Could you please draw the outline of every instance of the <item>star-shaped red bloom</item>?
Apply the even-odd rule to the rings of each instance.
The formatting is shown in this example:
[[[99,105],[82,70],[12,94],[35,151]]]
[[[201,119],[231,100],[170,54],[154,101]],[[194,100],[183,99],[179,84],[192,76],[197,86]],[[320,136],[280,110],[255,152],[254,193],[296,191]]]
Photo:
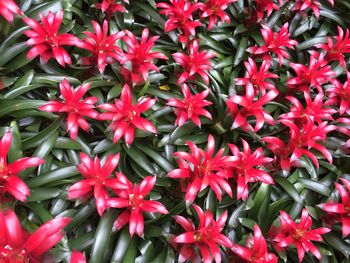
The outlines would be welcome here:
[[[121,208],[126,208],[118,217],[114,223],[114,227],[118,230],[120,229],[128,223],[129,223],[129,231],[131,238],[136,232],[139,236],[143,236],[144,227],[144,223],[143,212],[167,214],[168,212],[164,205],[157,201],[152,201],[144,199],[151,191],[154,187],[156,182],[156,176],[151,176],[145,177],[140,184],[132,184],[127,177],[122,174],[117,175],[118,181],[114,191],[118,197],[114,198],[111,198],[107,201],[108,207]]]
[[[262,20],[265,16],[265,12],[267,13],[265,17],[269,17],[274,10],[279,10],[279,5],[274,2],[276,1],[272,0],[254,0],[256,4],[256,15],[258,22]],[[279,4],[281,5],[283,4],[283,0],[279,0]]]
[[[12,141],[12,135],[10,132],[6,132],[0,141],[0,196],[6,193],[10,193],[13,197],[20,201],[25,202],[27,198],[30,194],[30,190],[27,186],[18,175],[22,171],[28,168],[37,166],[44,163],[44,160],[36,157],[27,157],[19,159],[15,161],[10,164],[7,163],[7,157]]]
[[[333,87],[325,89],[329,98],[325,104],[330,105],[335,105],[339,107],[339,111],[340,115],[349,114],[350,114],[350,73],[346,72],[347,76],[347,80],[343,83],[336,79],[332,80],[332,83]]]
[[[114,13],[119,12],[126,12],[126,8],[121,4],[116,1],[118,0],[102,0],[102,3],[98,3],[94,5],[97,9],[101,9],[102,12],[106,13],[108,20]],[[123,2],[128,3],[130,2],[127,0],[122,0]]]
[[[177,161],[179,168],[174,170],[169,173],[169,177],[177,179],[182,178],[188,182],[185,198],[186,202],[190,203],[194,201],[197,195],[197,193],[203,190],[209,186],[214,192],[220,201],[222,197],[222,191],[227,192],[232,198],[232,191],[227,180],[227,174],[226,170],[229,162],[234,160],[234,157],[223,156],[224,148],[220,149],[214,156],[215,141],[213,136],[209,135],[206,151],[200,149],[190,141],[185,142],[190,149],[191,153],[183,152],[175,152],[173,155],[178,158]]]
[[[26,17],[22,20],[33,29],[27,30],[23,33],[30,38],[27,42],[28,46],[33,46],[27,54],[27,59],[33,59],[39,55],[42,63],[46,63],[49,59],[53,57],[63,67],[67,64],[71,64],[71,59],[68,53],[62,46],[72,46],[76,45],[79,41],[79,39],[72,35],[67,33],[59,34],[59,30],[63,19],[63,11],[59,11],[58,13],[54,14],[49,12],[47,16],[40,14],[41,23],[40,23],[34,19]]]
[[[181,52],[174,53],[173,56],[174,60],[183,67],[183,72],[179,76],[177,84],[181,84],[188,80],[194,80],[197,74],[203,79],[206,84],[209,84],[209,79],[207,71],[211,68],[211,64],[210,59],[216,56],[215,54],[210,52],[204,51],[199,51],[199,45],[197,40],[194,40],[189,46],[189,56]]]
[[[195,209],[199,219],[199,225],[196,229],[192,221],[181,216],[174,216],[176,222],[182,226],[186,232],[175,237],[171,242],[183,244],[183,245],[180,251],[179,262],[184,262],[192,257],[196,254],[195,247],[199,249],[204,263],[212,263],[212,256],[216,263],[221,263],[221,256],[219,248],[219,245],[230,248],[232,244],[231,240],[223,234],[221,233],[224,228],[227,217],[227,210],[222,214],[217,221],[214,220],[213,215],[210,210],[203,211],[199,206],[193,205],[194,209]]]
[[[0,13],[4,18],[6,20],[10,23],[12,23],[16,14],[21,15],[22,13],[15,1],[11,0],[4,0],[0,1]]]
[[[225,23],[230,24],[231,20],[227,13],[223,11],[228,8],[229,4],[236,2],[238,0],[208,0],[208,1],[204,3],[204,5],[200,8],[203,13],[201,14],[201,18],[209,18],[208,30],[212,30],[213,26],[217,24],[219,18],[220,18],[222,22],[227,22]]]
[[[293,244],[296,248],[298,253],[299,263],[303,260],[305,253],[310,251],[314,256],[320,260],[323,257],[318,249],[311,241],[315,241],[319,242],[323,241],[322,237],[321,235],[325,234],[331,231],[330,229],[321,227],[321,228],[312,229],[312,220],[308,213],[306,209],[303,209],[300,221],[297,223],[293,221],[289,214],[283,211],[280,211],[280,227],[274,231],[278,232],[273,238],[274,246],[277,251],[283,250]]]
[[[268,252],[267,243],[258,225],[256,223],[254,226],[254,236],[253,238],[250,236],[247,241],[247,248],[237,244],[233,244],[232,251],[236,254],[246,262],[253,263],[277,263],[278,259],[276,255]]]
[[[153,124],[148,120],[144,118],[140,117],[141,114],[151,108],[156,101],[155,99],[151,99],[146,97],[140,98],[136,104],[132,104],[132,94],[129,86],[125,84],[122,90],[120,99],[115,100],[114,104],[104,104],[97,106],[101,109],[107,112],[100,114],[100,120],[111,120],[110,128],[114,131],[114,135],[113,139],[114,143],[118,142],[120,138],[124,137],[124,139],[127,145],[131,145],[134,139],[134,133],[136,128],[153,133],[156,133],[157,131]]]
[[[89,89],[91,85],[90,83],[84,84],[74,90],[73,86],[72,88],[66,79],[64,79],[60,84],[60,91],[64,101],[53,100],[48,103],[44,105],[39,107],[40,110],[48,112],[52,112],[67,113],[67,130],[72,140],[75,140],[78,134],[78,127],[82,128],[83,130],[87,132],[89,128],[89,124],[83,117],[88,117],[94,119],[98,118],[98,113],[94,110],[95,106],[94,104],[98,101],[98,97],[89,97],[83,100],[83,97]]]
[[[294,46],[298,44],[298,42],[289,38],[290,34],[288,31],[288,23],[285,23],[282,27],[278,32],[273,32],[271,28],[266,25],[262,25],[261,33],[264,41],[264,45],[260,47],[256,46],[248,48],[247,51],[253,54],[259,55],[269,53],[273,53],[277,55],[280,65],[281,66],[285,57],[288,60],[289,56],[285,49],[286,48],[294,49]]]
[[[168,99],[167,105],[175,108],[174,111],[177,116],[175,123],[176,125],[181,126],[189,119],[193,121],[196,125],[200,127],[201,123],[199,117],[203,116],[211,120],[212,118],[211,114],[203,108],[212,104],[210,101],[204,100],[208,95],[211,90],[207,89],[197,94],[193,95],[191,94],[190,89],[186,84],[182,84],[182,93],[184,97],[183,99],[171,98]]]
[[[81,41],[76,45],[91,52],[92,56],[83,58],[83,64],[88,65],[97,65],[99,70],[102,75],[107,64],[114,64],[115,60],[120,61],[123,52],[119,47],[115,45],[116,41],[125,35],[124,31],[112,34],[108,36],[108,21],[104,20],[102,30],[98,23],[92,20],[93,29],[94,27],[95,35],[94,33],[87,31],[83,33],[88,37]]]
[[[24,262],[37,263],[44,262],[43,259],[44,254],[54,246],[64,237],[63,228],[71,222],[71,218],[63,217],[53,219],[40,226],[32,235],[22,228],[19,220],[14,212],[10,208],[4,212],[0,211],[0,262],[5,263],[26,263]]]
[[[142,41],[138,42],[134,34],[130,31],[126,31],[126,35],[123,37],[123,41],[125,42],[128,47],[126,53],[123,54],[120,60],[120,64],[124,65],[121,70],[121,72],[126,80],[130,80],[132,83],[139,84],[148,79],[149,71],[159,71],[158,67],[154,63],[154,59],[168,59],[163,53],[151,51],[153,47],[159,36],[154,36],[149,39],[149,31],[146,27],[142,33],[141,40]]]
[[[299,11],[304,11],[311,8],[317,18],[319,17],[320,13],[319,6],[320,8],[321,4],[319,1],[320,0],[297,0],[294,5],[292,10]],[[332,0],[327,0],[332,6],[334,5],[334,1]]]
[[[108,156],[104,164],[102,165],[99,158],[97,156],[93,159],[84,153],[80,153],[81,165],[80,163],[77,167],[81,175],[82,175],[86,178],[79,181],[74,184],[69,188],[68,193],[68,199],[81,199],[86,198],[93,194],[95,199],[97,210],[100,216],[102,216],[106,208],[106,202],[109,196],[107,190],[109,188],[114,188],[117,182],[115,178],[110,178],[110,176],[117,166],[119,161],[119,154],[111,155]]]
[[[324,211],[331,215],[334,215],[339,218],[342,223],[342,232],[343,238],[344,238],[350,234],[350,195],[349,197],[350,189],[350,182],[342,178],[340,178],[340,179],[344,186],[338,183],[335,183],[336,188],[339,194],[341,199],[341,203],[337,203],[331,202],[319,205]],[[346,188],[343,187],[345,186]]]

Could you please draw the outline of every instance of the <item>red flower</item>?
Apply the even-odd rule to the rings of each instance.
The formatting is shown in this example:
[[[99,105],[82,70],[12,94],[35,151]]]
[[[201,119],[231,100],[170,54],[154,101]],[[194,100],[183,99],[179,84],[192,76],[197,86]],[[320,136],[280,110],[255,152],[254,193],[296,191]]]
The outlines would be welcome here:
[[[190,1],[184,0],[170,0],[171,4],[163,2],[156,4],[156,7],[164,9],[158,13],[163,14],[169,17],[165,24],[165,32],[169,32],[178,29],[182,32],[179,36],[179,41],[183,43],[187,43],[190,35],[195,36],[195,28],[202,25],[199,21],[194,21],[192,14],[198,9],[205,6],[203,5],[205,4],[196,2],[192,4]]]
[[[191,80],[195,79],[195,74],[199,74],[206,84],[209,84],[209,79],[208,75],[206,71],[210,69],[211,65],[210,58],[217,56],[213,53],[204,51],[199,52],[199,48],[198,41],[194,40],[189,47],[189,55],[182,53],[178,52],[173,54],[173,57],[176,62],[180,64],[184,71],[180,74],[178,79],[177,84],[181,84],[187,80]]]
[[[60,241],[64,236],[62,230],[71,220],[70,218],[64,217],[52,219],[41,226],[32,234],[29,234],[26,230],[22,228],[16,215],[10,208],[3,213],[0,209],[0,262],[6,263],[25,262],[38,263],[42,262],[42,256]]]
[[[17,174],[28,168],[37,166],[44,163],[44,160],[36,157],[27,157],[17,160],[10,164],[7,163],[7,157],[12,141],[12,135],[10,132],[6,132],[0,141],[0,196],[8,192],[19,201],[25,202],[27,198],[30,194],[29,188],[27,186]]]
[[[310,241],[316,241],[320,242],[324,239],[320,236],[331,231],[327,228],[321,228],[311,229],[312,225],[312,220],[308,213],[306,209],[303,209],[301,218],[299,223],[294,222],[290,216],[285,211],[280,211],[280,226],[277,235],[273,237],[273,239],[276,250],[282,250],[286,248],[291,245],[294,245],[296,248],[298,253],[299,263],[303,260],[305,253],[309,251],[316,257],[320,260],[322,256],[317,247]]]
[[[211,114],[206,110],[203,107],[213,104],[210,101],[204,100],[208,95],[211,90],[207,89],[197,94],[192,95],[189,88],[186,84],[182,84],[182,93],[184,97],[183,99],[169,98],[167,104],[169,106],[175,107],[174,111],[177,116],[175,123],[176,125],[181,126],[190,118],[199,128],[201,126],[201,122],[198,116],[203,116],[211,120],[212,118]]]
[[[121,4],[117,3],[116,0],[102,0],[102,3],[98,3],[94,5],[97,9],[101,9],[102,12],[106,13],[108,20],[114,13],[119,12],[126,12],[126,8]],[[123,0],[123,2],[128,3],[130,2],[127,0]]]
[[[95,35],[91,32],[83,32],[88,37],[76,45],[82,48],[87,50],[92,53],[92,57],[83,57],[83,64],[88,65],[93,65],[97,64],[99,70],[102,75],[104,71],[106,64],[112,64],[115,60],[120,61],[122,54],[122,50],[114,43],[126,34],[123,32],[119,32],[108,36],[108,23],[106,20],[103,22],[103,26],[102,31],[100,25],[96,22],[92,20],[93,29],[94,27]]]
[[[238,85],[242,85],[247,88],[248,84],[249,85],[253,86],[256,95],[260,94],[265,95],[267,89],[271,89],[269,90],[275,89],[275,86],[271,83],[272,82],[266,81],[266,79],[271,78],[279,78],[279,76],[275,74],[269,72],[269,69],[271,65],[269,59],[264,59],[261,66],[259,70],[258,71],[257,66],[254,60],[248,57],[248,61],[244,62],[244,64],[246,69],[246,73],[244,78],[237,78],[236,80],[236,84]]]
[[[192,221],[181,216],[174,216],[176,222],[182,226],[186,232],[179,235],[174,238],[172,242],[184,244],[180,252],[179,258],[179,262],[184,262],[193,256],[196,252],[194,246],[198,247],[203,259],[203,263],[212,263],[212,256],[216,263],[221,262],[221,254],[218,246],[231,247],[232,243],[228,237],[221,233],[225,225],[227,218],[227,210],[222,214],[217,221],[214,220],[212,212],[208,210],[204,213],[202,209],[197,205],[193,205],[199,218],[199,227],[196,229]]]
[[[341,116],[345,113],[350,114],[350,73],[346,72],[347,76],[347,80],[343,83],[345,84],[340,83],[337,79],[332,80],[333,87],[329,88],[328,87],[326,91],[328,94],[329,98],[325,104],[330,105],[335,105],[333,104],[339,105],[339,112]]]
[[[277,257],[273,253],[269,253],[267,248],[267,244],[265,239],[258,225],[256,223],[254,226],[254,237],[249,237],[248,241],[247,242],[247,247],[244,247],[237,244],[233,244],[232,251],[240,257],[247,262],[254,263],[277,263],[278,261]]]
[[[77,251],[73,251],[71,255],[70,262],[71,263],[86,263],[86,260],[84,256],[81,252]]]
[[[98,107],[108,112],[100,114],[100,120],[111,120],[110,128],[114,131],[114,137],[113,139],[114,143],[118,142],[121,137],[123,137],[127,145],[131,145],[134,139],[134,132],[136,128],[153,133],[157,132],[155,127],[151,122],[144,118],[140,117],[141,114],[151,108],[151,107],[157,100],[144,97],[140,99],[134,106],[132,103],[132,94],[130,89],[128,85],[124,85],[122,90],[120,99],[115,100],[114,104],[103,104]]]
[[[267,17],[270,16],[274,9],[275,10],[279,10],[279,6],[273,1],[275,0],[254,0],[256,3],[256,16],[258,20],[258,22],[264,18],[264,13],[267,12]],[[279,3],[282,4],[283,0],[279,0]]]
[[[308,67],[302,64],[288,63],[293,69],[297,75],[297,76],[288,79],[287,84],[290,88],[295,88],[298,90],[309,92],[311,87],[316,87],[320,94],[323,92],[321,85],[329,82],[330,78],[335,76],[336,74],[328,64],[324,57],[324,54],[319,54],[314,53],[310,58],[310,61]]]
[[[33,46],[29,51],[27,55],[27,59],[33,59],[39,55],[42,63],[46,63],[52,57],[63,67],[67,64],[71,64],[71,59],[68,53],[62,46],[71,46],[76,45],[79,41],[79,39],[72,35],[67,33],[59,34],[58,32],[63,19],[63,11],[60,11],[56,14],[49,12],[47,16],[40,14],[41,24],[37,21],[31,18],[23,18],[23,20],[26,24],[32,28],[32,30],[27,30],[23,33],[30,38],[27,42],[28,45]]]
[[[274,184],[272,177],[266,172],[256,167],[263,167],[265,163],[268,163],[272,161],[272,159],[263,156],[263,150],[261,147],[257,149],[252,153],[249,145],[246,141],[242,139],[243,147],[243,152],[240,152],[238,147],[232,144],[228,144],[231,151],[235,160],[229,165],[233,166],[232,170],[232,174],[237,181],[237,200],[241,198],[245,201],[248,197],[249,191],[248,187],[248,183],[253,182],[259,181],[268,184]]]
[[[223,10],[227,9],[228,5],[237,1],[238,0],[208,0],[208,1],[204,3],[204,5],[200,8],[203,13],[201,14],[201,18],[205,18],[209,17],[209,23],[208,28],[210,31],[213,27],[213,26],[217,24],[219,18],[220,18],[222,22],[227,22],[225,23],[230,24],[230,17]]]
[[[346,69],[346,64],[344,58],[344,54],[346,54],[350,53],[350,44],[349,31],[347,28],[346,33],[344,37],[344,32],[342,28],[338,26],[338,36],[334,36],[335,42],[335,44],[331,37],[327,36],[327,44],[323,43],[317,44],[314,46],[316,47],[326,51],[326,58],[330,61],[339,61],[342,66]]]
[[[299,11],[303,11],[309,8],[312,9],[316,17],[318,18],[320,14],[319,8],[321,5],[319,1],[320,0],[297,0],[292,10]],[[332,0],[327,0],[332,6],[334,5],[334,1]]]
[[[141,40],[142,41],[138,42],[134,34],[130,31],[126,31],[126,34],[123,38],[124,42],[128,45],[127,53],[123,54],[120,63],[128,67],[123,67],[121,72],[126,79],[131,79],[132,82],[137,84],[147,80],[149,70],[159,71],[158,67],[153,64],[155,59],[168,59],[165,55],[159,52],[150,52],[159,36],[154,36],[148,39],[149,33],[149,29],[145,28],[142,33]]]
[[[12,23],[16,14],[21,15],[22,13],[15,1],[11,0],[2,0],[0,3],[0,14],[10,23]]]
[[[77,165],[79,172],[86,178],[77,182],[70,187],[68,191],[68,198],[71,199],[83,198],[87,197],[93,193],[96,203],[97,211],[101,217],[103,213],[106,208],[106,201],[109,196],[106,188],[114,188],[117,182],[117,178],[110,178],[110,176],[117,166],[119,161],[119,154],[113,155],[109,155],[103,166],[97,156],[93,161],[88,155],[84,153],[80,153],[81,164]]]
[[[288,60],[289,56],[285,49],[286,48],[294,49],[294,46],[298,44],[298,42],[289,38],[290,34],[288,31],[288,23],[285,23],[282,27],[279,32],[273,32],[271,28],[265,25],[262,25],[261,33],[265,44],[261,47],[256,46],[248,48],[247,51],[253,54],[259,55],[269,53],[273,53],[277,55],[280,65],[281,66],[285,57]]]
[[[114,227],[119,230],[125,225],[129,222],[129,231],[131,238],[135,232],[140,236],[143,236],[144,225],[143,212],[167,214],[168,212],[166,208],[160,202],[156,201],[145,200],[145,198],[151,191],[154,187],[156,182],[156,176],[151,176],[145,177],[143,181],[138,185],[137,184],[133,185],[128,179],[128,178],[121,174],[117,175],[117,182],[115,193],[119,196],[116,198],[111,198],[107,201],[108,207],[121,208],[127,208],[125,211],[121,213],[114,223]]]
[[[350,234],[350,200],[349,196],[350,188],[350,182],[342,178],[340,178],[340,179],[345,186],[347,188],[344,188],[341,184],[337,183],[335,183],[336,188],[338,191],[341,198],[341,203],[331,203],[321,204],[320,207],[325,211],[331,215],[336,215],[340,216],[340,219],[342,223],[342,232],[343,238]]]
[[[93,109],[95,108],[94,104],[98,101],[98,97],[89,97],[82,100],[82,98],[87,92],[91,85],[90,83],[84,84],[77,88],[73,89],[65,78],[60,84],[60,91],[64,101],[53,100],[48,103],[44,105],[39,107],[40,110],[48,112],[65,112],[68,114],[67,119],[67,130],[72,140],[75,140],[77,136],[79,127],[87,132],[89,128],[89,124],[87,122],[84,118],[85,116],[94,119],[98,118],[98,113]]]
[[[186,152],[176,152],[172,155],[178,157],[177,162],[180,168],[174,170],[169,173],[169,177],[174,178],[184,178],[188,183],[185,198],[186,202],[190,203],[194,201],[197,195],[197,193],[203,190],[209,186],[214,192],[220,201],[222,197],[222,191],[227,192],[232,198],[232,191],[227,181],[227,173],[225,171],[229,161],[233,161],[234,157],[223,156],[224,148],[220,149],[214,157],[213,157],[215,145],[215,141],[213,136],[209,134],[207,147],[206,151],[196,148],[198,147],[188,140],[186,143],[190,148],[191,154]]]

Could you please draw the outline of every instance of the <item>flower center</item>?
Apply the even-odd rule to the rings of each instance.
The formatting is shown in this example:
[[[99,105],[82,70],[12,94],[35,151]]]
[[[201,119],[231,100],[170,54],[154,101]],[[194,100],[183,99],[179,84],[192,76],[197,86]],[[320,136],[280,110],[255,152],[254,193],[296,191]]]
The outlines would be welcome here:
[[[2,161],[0,161],[0,180],[3,180],[1,179],[6,180],[8,177],[8,170],[4,162]]]
[[[142,206],[143,200],[144,197],[141,195],[137,195],[135,196],[134,194],[130,194],[129,197],[129,205],[131,208],[133,210]]]
[[[30,258],[26,251],[23,249],[15,249],[8,245],[4,246],[6,247],[1,247],[0,245],[0,262],[9,262],[24,263],[28,263],[30,262]]]
[[[210,162],[206,161],[205,161],[201,164],[196,166],[194,172],[196,176],[197,177],[202,178],[209,175],[210,174],[212,169],[211,166]]]
[[[296,231],[295,229],[292,235],[293,239],[298,240],[304,237],[305,231],[300,229],[296,229]]]
[[[53,35],[47,34],[45,39],[49,46],[50,45],[53,49],[54,47],[58,47],[58,45],[57,35],[55,32]]]

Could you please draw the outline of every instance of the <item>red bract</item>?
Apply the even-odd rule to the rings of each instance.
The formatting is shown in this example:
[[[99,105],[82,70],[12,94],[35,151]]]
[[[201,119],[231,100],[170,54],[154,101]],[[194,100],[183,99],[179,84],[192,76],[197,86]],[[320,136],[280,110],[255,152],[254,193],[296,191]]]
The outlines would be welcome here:
[[[319,1],[320,0],[297,0],[293,8],[293,10],[299,11],[303,11],[309,8],[313,10],[314,13],[317,18],[319,17],[320,13],[319,6],[320,8],[321,4]],[[334,5],[334,1],[332,0],[327,0],[332,6]]]
[[[202,25],[199,21],[194,21],[192,15],[195,11],[204,6],[204,4],[196,2],[192,4],[190,1],[184,0],[170,0],[170,4],[163,2],[156,4],[157,7],[163,9],[159,13],[169,17],[165,24],[165,32],[169,32],[178,29],[182,32],[179,36],[179,41],[183,43],[187,43],[190,35],[195,36],[195,28]]]
[[[71,255],[70,263],[86,263],[86,260],[84,256],[81,252],[77,251],[73,251]]]
[[[269,163],[273,160],[270,158],[264,157],[263,153],[263,149],[261,147],[257,149],[252,153],[249,145],[246,141],[242,139],[243,147],[243,152],[240,152],[239,148],[235,145],[231,144],[228,145],[234,157],[234,162],[230,163],[233,176],[237,182],[237,200],[241,198],[245,201],[248,197],[249,191],[248,187],[248,183],[259,181],[268,184],[275,184],[271,176],[260,168],[258,167],[263,167],[265,163]]]
[[[12,135],[10,132],[6,132],[0,141],[0,196],[8,192],[19,201],[25,202],[27,198],[30,194],[29,188],[27,186],[17,174],[28,168],[37,166],[45,162],[44,160],[36,157],[27,157],[19,159],[10,164],[7,163],[7,157],[12,141]]]
[[[270,125],[274,125],[274,120],[271,115],[264,110],[263,107],[265,104],[273,100],[278,95],[278,91],[276,89],[272,89],[262,96],[255,101],[255,93],[254,89],[252,85],[246,85],[246,92],[245,96],[241,96],[237,95],[231,96],[226,102],[227,106],[233,117],[234,121],[232,127],[233,128],[241,127],[243,129],[247,131],[252,131],[253,129],[251,125],[248,122],[247,118],[250,116],[256,117],[256,120],[254,130],[256,132],[261,129],[265,121],[269,123]],[[241,105],[240,109],[239,110],[238,105]]]
[[[71,138],[71,139],[75,140],[78,134],[78,127],[82,128],[83,130],[87,132],[89,128],[89,124],[83,117],[88,117],[94,119],[98,118],[98,113],[94,110],[95,106],[94,104],[98,101],[98,97],[89,97],[85,99],[82,99],[83,97],[89,89],[91,85],[90,83],[84,84],[74,90],[73,86],[72,88],[66,79],[64,79],[60,84],[60,90],[63,100],[61,101],[53,100],[48,103],[44,105],[39,107],[40,110],[48,112],[52,112],[67,113],[67,130]]]
[[[102,12],[106,13],[108,20],[114,13],[119,12],[126,12],[126,8],[121,4],[116,2],[116,0],[102,0],[102,3],[98,3],[94,5],[97,9],[101,9]],[[130,2],[127,0],[123,0],[123,2],[128,3]]]
[[[240,257],[246,262],[255,263],[277,263],[278,261],[277,257],[273,253],[269,253],[267,248],[267,244],[265,239],[258,225],[256,223],[254,226],[254,236],[253,238],[250,236],[247,242],[247,247],[244,247],[237,244],[233,244],[232,251]]]
[[[344,188],[341,184],[337,183],[335,183],[336,188],[338,191],[341,198],[341,203],[329,203],[321,204],[320,207],[329,214],[339,216],[342,223],[342,232],[343,238],[350,234],[350,199],[349,195],[350,191],[350,182],[342,178],[340,178],[340,179],[345,186],[347,188]]]
[[[67,64],[71,64],[71,59],[68,53],[62,46],[72,46],[77,44],[79,40],[71,34],[65,33],[59,35],[59,31],[63,18],[63,11],[59,11],[58,13],[54,14],[49,12],[47,16],[40,14],[41,24],[37,21],[31,18],[23,18],[23,20],[26,24],[32,28],[32,30],[27,30],[23,33],[30,38],[27,42],[28,45],[33,46],[27,54],[27,59],[33,59],[39,55],[42,63],[46,63],[52,56],[63,67]]]
[[[95,35],[91,32],[83,32],[88,37],[81,41],[76,45],[91,52],[92,56],[83,58],[83,64],[88,65],[97,65],[99,70],[101,74],[104,72],[106,64],[112,64],[115,60],[120,61],[122,54],[122,50],[114,43],[126,34],[123,32],[119,32],[108,36],[108,22],[104,20],[102,31],[100,25],[96,22],[92,20],[93,29],[94,27]]]
[[[125,84],[122,90],[120,99],[115,100],[114,104],[103,104],[98,107],[108,112],[100,114],[100,120],[108,120],[112,121],[109,127],[114,131],[114,135],[113,139],[114,143],[118,142],[120,138],[124,137],[124,139],[127,145],[131,145],[134,139],[134,133],[136,128],[153,133],[157,132],[155,127],[151,122],[144,118],[140,117],[141,114],[151,108],[156,101],[155,99],[151,99],[146,97],[140,98],[138,102],[134,106],[132,103],[132,94],[129,86]]]
[[[267,12],[267,17],[270,16],[274,9],[275,10],[279,10],[279,6],[273,1],[275,0],[254,0],[256,3],[256,16],[258,20],[258,22],[264,18],[264,13]],[[282,0],[279,0],[280,4],[282,4]]]
[[[293,88],[304,91],[309,92],[311,87],[316,87],[319,93],[323,93],[322,85],[327,83],[330,79],[336,75],[336,74],[328,64],[324,57],[324,54],[314,54],[310,57],[310,61],[308,67],[302,64],[288,63],[293,69],[297,75],[297,76],[288,79],[287,84],[289,88]]]
[[[201,18],[209,18],[209,23],[208,28],[210,31],[213,27],[213,26],[217,24],[219,18],[220,18],[222,22],[227,22],[225,23],[230,24],[230,18],[227,13],[224,12],[225,9],[227,9],[228,5],[237,1],[238,0],[208,0],[208,1],[204,3],[204,5],[200,8],[203,13],[201,14]]]
[[[71,199],[84,198],[88,197],[93,193],[96,203],[97,211],[101,216],[106,208],[106,201],[109,196],[106,188],[113,188],[117,182],[117,178],[110,178],[110,176],[117,166],[119,161],[119,154],[113,155],[109,155],[103,166],[97,156],[95,159],[91,159],[88,155],[84,153],[80,153],[81,165],[80,163],[77,167],[81,175],[82,175],[86,178],[79,181],[74,184],[69,188],[68,193],[68,198]]]
[[[179,76],[177,84],[181,84],[187,80],[194,80],[197,73],[203,80],[207,84],[209,84],[209,79],[208,74],[206,71],[210,69],[211,65],[210,59],[216,56],[215,54],[210,52],[204,51],[199,51],[199,45],[197,40],[194,40],[189,47],[189,55],[182,53],[178,52],[173,54],[173,57],[176,62],[180,64],[183,69],[183,71]]]
[[[143,236],[144,224],[143,212],[167,214],[168,212],[166,208],[160,202],[156,201],[145,200],[145,198],[151,191],[154,187],[156,182],[156,176],[151,176],[145,177],[141,183],[132,185],[128,178],[121,174],[117,175],[118,181],[115,188],[115,193],[119,196],[116,198],[111,198],[107,201],[108,207],[121,208],[128,208],[123,212],[121,213],[114,223],[114,227],[119,230],[125,225],[129,222],[129,231],[131,238],[135,232],[140,236]]]
[[[330,61],[339,61],[342,66],[346,69],[346,64],[344,58],[344,54],[346,54],[350,53],[350,44],[349,31],[347,28],[346,33],[344,37],[344,32],[342,28],[338,26],[338,36],[334,36],[335,42],[333,41],[331,37],[327,36],[327,44],[323,43],[319,44],[316,44],[315,47],[319,48],[326,51],[326,58]]]
[[[12,0],[2,0],[0,3],[0,14],[10,23],[12,23],[16,14],[21,15],[22,13],[17,4]]]
[[[320,260],[322,256],[318,249],[311,241],[316,241],[320,242],[323,241],[321,234],[322,235],[327,233],[331,230],[327,228],[321,228],[311,229],[312,225],[312,220],[308,213],[306,209],[303,209],[301,218],[299,223],[294,222],[290,216],[285,211],[280,211],[280,226],[277,231],[279,232],[272,238],[276,250],[283,250],[293,244],[296,248],[298,253],[299,263],[303,260],[305,253],[310,251],[312,254]]]
[[[177,152],[172,155],[177,157],[177,163],[180,168],[174,170],[169,173],[169,177],[178,179],[181,178],[188,182],[185,198],[186,202],[190,203],[194,201],[197,195],[197,193],[203,190],[209,186],[214,192],[220,201],[222,197],[222,191],[227,192],[232,198],[232,191],[227,181],[227,176],[226,169],[229,162],[236,159],[232,157],[223,156],[224,148],[219,150],[213,158],[215,145],[215,141],[213,136],[209,134],[207,147],[206,151],[200,149],[190,141],[186,142],[190,149],[191,153],[183,152]]]
[[[186,232],[179,235],[174,238],[172,242],[184,244],[180,252],[179,258],[179,262],[184,262],[193,256],[196,252],[194,246],[198,247],[203,259],[203,263],[212,263],[212,256],[216,263],[221,263],[221,254],[218,246],[231,247],[232,243],[228,237],[221,233],[225,225],[227,218],[227,210],[222,214],[217,221],[214,220],[213,215],[210,210],[204,211],[198,206],[193,204],[199,219],[199,225],[197,229],[191,221],[181,216],[174,216],[176,222],[182,226]]]
[[[20,222],[14,212],[10,208],[3,213],[0,209],[0,262],[5,263],[16,263],[25,262],[38,263],[43,262],[42,259],[43,255],[59,242],[64,236],[62,230],[71,220],[70,218],[64,217],[52,219],[41,226],[32,234],[29,233],[21,227]]]
[[[264,41],[264,45],[260,47],[256,46],[248,48],[247,51],[253,54],[259,55],[269,53],[273,53],[277,55],[280,65],[281,66],[285,57],[288,60],[289,56],[285,49],[286,48],[294,49],[294,46],[298,44],[298,42],[289,38],[290,34],[288,31],[288,23],[285,23],[282,27],[279,32],[273,32],[271,28],[265,25],[262,25],[261,33]]]
[[[190,89],[186,84],[182,84],[182,93],[184,97],[183,99],[171,98],[168,99],[167,105],[175,108],[174,111],[177,116],[175,123],[176,125],[181,126],[189,119],[193,121],[197,126],[201,127],[201,122],[199,118],[201,115],[211,120],[212,118],[211,114],[208,111],[204,109],[204,107],[212,104],[210,101],[204,100],[208,95],[211,90],[207,89],[197,94],[193,95],[191,94]]]
[[[134,34],[130,31],[126,31],[126,35],[122,38],[128,47],[127,51],[121,58],[120,63],[124,65],[121,72],[126,79],[131,81],[137,84],[147,80],[148,78],[148,73],[150,70],[159,71],[158,67],[154,63],[154,59],[168,59],[165,55],[159,52],[150,52],[159,36],[154,36],[148,39],[149,33],[149,29],[145,28],[142,33],[141,40],[142,41],[138,42]]]
[[[244,78],[237,78],[236,80],[236,84],[245,86],[247,88],[248,85],[253,86],[254,90],[255,90],[255,94],[260,94],[265,95],[267,89],[271,89],[269,90],[275,89],[275,87],[271,82],[265,81],[269,78],[273,79],[274,78],[279,78],[279,76],[275,74],[269,72],[269,68],[271,67],[270,60],[266,59],[264,59],[261,66],[259,70],[258,69],[256,64],[254,60],[248,57],[248,61],[244,62],[244,64],[246,69],[246,73]]]
[[[343,84],[336,79],[332,80],[333,87],[327,89],[326,91],[328,94],[329,100],[325,103],[328,105],[334,105],[339,106],[339,112],[341,116],[345,113],[350,114],[350,74],[348,71],[347,74],[347,79]]]

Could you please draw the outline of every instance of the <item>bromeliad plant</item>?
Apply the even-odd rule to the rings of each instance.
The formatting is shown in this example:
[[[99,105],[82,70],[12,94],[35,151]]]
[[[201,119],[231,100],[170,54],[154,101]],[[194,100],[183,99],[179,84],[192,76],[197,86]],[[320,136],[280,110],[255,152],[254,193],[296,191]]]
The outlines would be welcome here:
[[[90,263],[111,262],[150,262],[235,263],[321,262],[344,263],[350,261],[350,167],[348,163],[350,151],[350,90],[349,79],[350,33],[349,4],[347,0],[324,1],[318,0],[158,0],[152,1],[128,0],[0,0],[0,263],[39,262]]]

